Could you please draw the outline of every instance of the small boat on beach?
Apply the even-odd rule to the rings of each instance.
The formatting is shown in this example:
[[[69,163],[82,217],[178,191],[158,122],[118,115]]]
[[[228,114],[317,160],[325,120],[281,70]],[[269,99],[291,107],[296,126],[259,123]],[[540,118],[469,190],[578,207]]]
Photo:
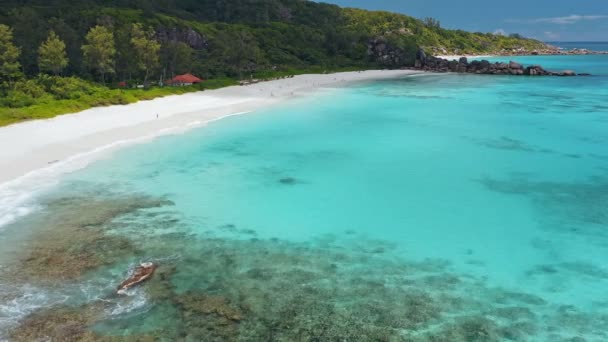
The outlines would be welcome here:
[[[125,294],[128,289],[133,287],[149,279],[153,276],[154,272],[158,266],[156,264],[149,262],[145,262],[147,263],[142,263],[136,268],[131,276],[120,284],[117,289],[117,294]]]

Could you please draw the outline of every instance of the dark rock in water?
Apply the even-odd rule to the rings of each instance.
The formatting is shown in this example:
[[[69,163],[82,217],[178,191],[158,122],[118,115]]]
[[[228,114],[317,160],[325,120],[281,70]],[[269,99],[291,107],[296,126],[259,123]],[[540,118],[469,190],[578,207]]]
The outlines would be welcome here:
[[[124,294],[128,289],[137,285],[149,279],[154,273],[157,267],[157,265],[147,262],[149,263],[143,263],[137,267],[132,275],[118,286],[117,291],[118,294]]]
[[[591,76],[591,74],[587,73],[579,73],[578,76]]]
[[[459,63],[454,60],[455,61],[451,61],[448,63],[448,67],[451,72],[455,72],[459,69],[458,68]]]
[[[528,66],[525,70],[523,75],[536,76],[555,75],[552,73],[550,73],[540,66],[539,65],[536,65],[532,66]]]
[[[413,68],[427,71],[442,72],[472,73],[477,74],[505,75],[522,76],[520,75],[537,76],[574,76],[578,75],[574,71],[568,70],[558,73],[547,71],[541,66],[537,65],[525,67],[522,64],[512,61],[508,63],[501,62],[493,63],[487,60],[476,60],[469,62],[466,57],[461,57],[458,61],[454,60],[449,60],[432,56],[427,56],[423,50],[419,50],[416,55],[416,60]],[[579,74],[587,76],[589,74]]]
[[[297,179],[291,177],[287,177],[279,180],[280,183],[286,185],[293,185],[297,183]]]
[[[510,61],[508,67],[511,69],[523,69],[523,66],[520,64],[513,61]]]
[[[510,69],[509,68],[509,64],[505,63],[497,63],[496,68],[502,70]]]

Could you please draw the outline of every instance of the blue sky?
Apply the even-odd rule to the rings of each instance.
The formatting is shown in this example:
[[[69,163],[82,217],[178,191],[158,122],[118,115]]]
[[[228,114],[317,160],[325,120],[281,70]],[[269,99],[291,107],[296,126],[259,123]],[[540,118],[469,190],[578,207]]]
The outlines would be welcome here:
[[[450,28],[458,28],[471,31],[516,33],[546,41],[608,41],[608,0],[507,0],[503,1],[487,0],[469,0],[465,1],[445,0],[324,0],[323,2],[335,3],[341,6],[383,10],[403,13],[420,18],[429,16],[439,19],[443,27]]]

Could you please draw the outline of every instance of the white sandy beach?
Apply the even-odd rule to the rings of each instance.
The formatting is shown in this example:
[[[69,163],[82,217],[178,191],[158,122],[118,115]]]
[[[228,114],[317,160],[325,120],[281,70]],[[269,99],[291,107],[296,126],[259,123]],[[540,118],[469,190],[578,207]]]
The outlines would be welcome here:
[[[92,159],[102,151],[107,151],[122,145],[204,124],[227,116],[249,112],[322,87],[339,86],[346,83],[376,79],[400,77],[421,72],[410,70],[400,70],[352,72],[318,75],[302,75],[291,78],[259,83],[246,86],[237,86],[208,91],[166,97],[133,104],[94,108],[75,114],[64,115],[51,119],[26,122],[0,128],[0,185],[40,169],[55,168],[60,164],[79,159]]]

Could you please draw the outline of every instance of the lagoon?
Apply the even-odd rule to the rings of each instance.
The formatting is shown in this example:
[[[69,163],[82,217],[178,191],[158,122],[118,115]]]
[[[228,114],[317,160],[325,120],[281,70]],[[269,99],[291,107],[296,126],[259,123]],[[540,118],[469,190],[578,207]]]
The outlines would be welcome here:
[[[607,340],[608,225],[608,56],[510,57],[520,63],[543,65],[547,70],[569,68],[594,74],[589,77],[559,78],[502,77],[485,75],[419,75],[365,82],[347,86],[327,86],[320,91],[244,115],[230,117],[180,134],[160,137],[148,143],[126,147],[78,171],[60,176],[55,184],[28,202],[32,212],[1,228],[0,337],[27,340],[43,327],[71,321],[71,332],[79,337],[158,338],[169,340],[335,340],[564,341],[579,337],[591,341]],[[124,296],[112,295],[128,269],[145,260],[160,264],[154,279]]]

